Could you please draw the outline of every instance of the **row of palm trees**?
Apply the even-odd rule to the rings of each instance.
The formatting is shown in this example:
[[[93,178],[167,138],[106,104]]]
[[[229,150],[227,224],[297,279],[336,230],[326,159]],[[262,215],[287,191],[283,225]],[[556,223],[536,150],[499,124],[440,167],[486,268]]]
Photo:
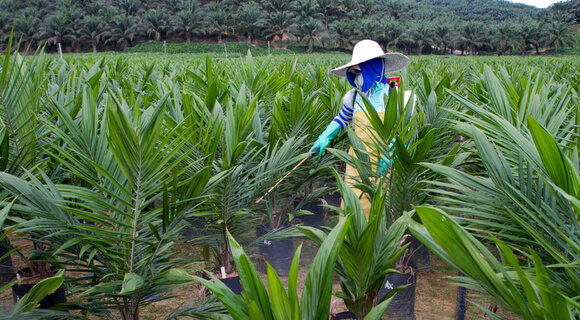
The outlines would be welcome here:
[[[157,41],[177,38],[187,42],[215,39],[220,44],[226,37],[233,41],[276,40],[287,39],[308,45],[308,52],[312,52],[314,45],[338,47],[339,51],[362,38],[370,38],[378,41],[386,48],[407,50],[409,54],[416,50],[417,54],[437,52],[441,54],[455,50],[472,54],[482,51],[497,51],[504,54],[515,50],[524,54],[529,45],[538,53],[541,48],[548,46],[556,50],[566,45],[573,46],[572,18],[567,14],[559,11],[554,15],[543,14],[539,20],[522,17],[518,23],[505,22],[491,27],[479,21],[459,22],[451,17],[429,13],[423,8],[412,8],[404,5],[405,1],[395,0],[376,1],[370,0],[296,0],[292,1],[264,0],[260,2],[231,0],[203,4],[196,0],[167,0],[159,1],[117,0],[112,2],[100,0],[72,1],[29,0],[25,1],[1,0],[0,5],[0,49],[12,30],[25,46],[37,47],[45,45],[54,50],[60,43],[65,51],[80,51],[89,45],[95,53],[98,47],[109,49],[123,49],[138,41],[151,40]]]

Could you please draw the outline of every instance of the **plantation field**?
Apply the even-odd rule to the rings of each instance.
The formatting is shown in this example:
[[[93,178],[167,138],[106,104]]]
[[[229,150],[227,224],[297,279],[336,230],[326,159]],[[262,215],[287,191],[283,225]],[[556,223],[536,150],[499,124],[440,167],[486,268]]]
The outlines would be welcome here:
[[[342,298],[353,312],[371,319],[381,319],[386,303],[370,310],[390,268],[409,275],[409,261],[415,261],[402,234],[411,234],[431,250],[431,272],[417,272],[415,316],[419,319],[452,319],[455,315],[457,280],[469,288],[467,319],[479,319],[496,304],[499,319],[526,319],[554,314],[565,320],[579,315],[580,275],[575,264],[580,257],[578,145],[580,141],[579,91],[580,60],[566,57],[489,57],[413,56],[409,68],[391,76],[401,76],[399,87],[388,100],[384,119],[369,111],[368,126],[373,127],[371,142],[362,142],[350,127],[339,134],[323,156],[308,159],[310,147],[342,107],[342,98],[351,87],[345,79],[329,75],[330,69],[350,61],[349,54],[263,55],[240,57],[216,52],[208,54],[114,53],[19,56],[5,55],[0,62],[0,204],[0,220],[14,266],[27,267],[52,280],[38,284],[53,291],[64,284],[73,315],[93,319],[216,319],[277,318],[327,319],[332,301]],[[290,257],[267,270],[263,246],[291,238],[284,251],[302,250],[294,270]],[[346,163],[357,168],[361,176],[355,185],[374,199],[368,223],[355,194],[343,183]],[[307,226],[313,203],[340,204],[330,197],[341,195],[347,217],[339,221],[332,207],[324,211],[326,230]],[[219,273],[221,266],[225,273],[243,277],[244,299],[201,277],[205,270]],[[35,309],[36,301],[11,308],[9,288],[1,293],[7,317],[52,315]],[[197,295],[202,282],[216,294],[210,299]],[[386,168],[366,150],[376,150],[391,164]],[[401,91],[412,90],[412,98],[406,104]],[[297,168],[261,199],[291,168]],[[356,157],[346,152],[354,146]]]

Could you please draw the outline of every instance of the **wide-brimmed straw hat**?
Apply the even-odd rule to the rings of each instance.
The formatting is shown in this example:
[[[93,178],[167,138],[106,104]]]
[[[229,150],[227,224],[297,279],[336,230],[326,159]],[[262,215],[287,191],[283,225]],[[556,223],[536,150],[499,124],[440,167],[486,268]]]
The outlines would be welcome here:
[[[353,49],[352,60],[348,63],[330,71],[331,74],[338,76],[345,77],[348,68],[355,65],[377,58],[382,58],[385,62],[385,74],[399,71],[407,67],[410,63],[408,57],[400,53],[384,53],[384,52],[378,43],[372,40],[362,40],[355,45]]]

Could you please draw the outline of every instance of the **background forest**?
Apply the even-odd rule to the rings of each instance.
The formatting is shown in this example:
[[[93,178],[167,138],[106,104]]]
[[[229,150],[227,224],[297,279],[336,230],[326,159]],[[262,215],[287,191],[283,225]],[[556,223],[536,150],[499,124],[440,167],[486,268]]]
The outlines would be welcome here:
[[[280,47],[284,45],[303,45],[305,51],[312,52],[315,45],[324,51],[333,50],[343,51],[353,43],[363,38],[370,38],[379,42],[385,49],[402,51],[411,54],[453,53],[472,54],[496,52],[500,54],[524,54],[528,51],[538,54],[544,49],[553,48],[555,53],[564,46],[573,46],[575,30],[580,19],[580,0],[574,0],[557,3],[546,9],[495,0],[294,0],[273,0],[251,1],[229,0],[217,1],[173,0],[0,0],[0,50],[4,50],[11,30],[25,48],[29,46],[34,49],[45,45],[49,52],[57,52],[59,43],[64,52],[122,50],[144,42],[160,41],[181,42],[248,42],[254,44],[263,44],[269,41]],[[147,45],[142,50],[151,51]]]

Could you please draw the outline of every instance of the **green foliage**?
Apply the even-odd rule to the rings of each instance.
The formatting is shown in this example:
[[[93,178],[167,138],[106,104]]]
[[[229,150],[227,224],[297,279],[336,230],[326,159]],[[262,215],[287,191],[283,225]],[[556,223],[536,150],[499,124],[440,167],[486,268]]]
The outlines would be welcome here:
[[[388,195],[382,189],[381,185],[377,186],[374,199],[370,209],[368,221],[356,195],[350,187],[343,182],[336,170],[335,174],[344,204],[343,213],[351,217],[351,222],[347,230],[345,239],[340,249],[339,258],[334,269],[340,278],[342,291],[332,293],[345,301],[346,308],[354,314],[357,319],[378,317],[373,314],[374,306],[384,301],[377,301],[377,295],[388,274],[396,271],[393,267],[409,246],[398,247],[407,226],[400,218],[386,230],[386,213],[385,202]],[[327,235],[313,228],[302,227],[303,232],[312,240],[319,244],[327,240]],[[404,288],[396,288],[393,293],[397,293]],[[383,298],[389,300],[390,295]],[[379,319],[384,311],[378,315]]]
[[[256,47],[244,42],[233,42],[222,44],[190,43],[183,43],[167,42],[165,49],[163,43],[164,42],[145,42],[126,49],[122,52],[133,53],[162,53],[166,52],[168,54],[219,54],[225,58],[226,50],[228,57],[245,57],[249,50],[253,56],[261,56],[268,55],[268,48],[263,46]],[[271,48],[270,53],[276,55],[290,54],[292,53],[285,50]]]
[[[199,281],[211,290],[226,307],[233,319],[327,319],[329,315],[332,286],[333,268],[352,218],[347,215],[330,233],[324,240],[309,270],[302,293],[302,297],[298,301],[297,290],[297,275],[301,245],[296,252],[292,264],[288,280],[288,292],[285,291],[280,279],[272,267],[268,263],[268,292],[266,289],[254,266],[239,244],[229,235],[230,244],[243,288],[242,297],[236,295],[212,274],[212,281],[197,277]],[[373,312],[374,319],[379,319],[391,300],[387,300],[384,304],[381,304],[379,312]]]
[[[416,207],[416,211],[424,225],[414,222],[409,214],[407,218],[411,232],[424,244],[455,269],[468,277],[462,278],[457,276],[453,279],[463,281],[463,286],[478,292],[489,294],[496,302],[501,304],[523,319],[573,319],[573,305],[563,295],[562,289],[558,285],[554,285],[550,277],[551,272],[543,264],[539,254],[530,249],[530,253],[533,263],[533,267],[522,267],[513,252],[501,240],[493,239],[501,251],[506,262],[504,265],[482,244],[457,223],[453,218],[442,211],[427,207]],[[485,313],[492,314],[487,308],[478,305]]]
[[[441,209],[465,215],[455,221],[451,217],[433,209],[416,208],[424,224],[430,235],[425,237],[425,228],[415,225],[413,234],[424,234],[424,243],[459,271],[469,275],[467,282],[475,290],[489,294],[492,298],[523,318],[550,318],[555,314],[570,317],[577,312],[578,304],[573,300],[580,285],[574,263],[580,253],[578,239],[579,226],[577,217],[578,203],[577,134],[573,128],[578,124],[573,101],[578,99],[576,92],[564,89],[566,85],[555,82],[542,71],[532,75],[520,67],[510,68],[509,72],[503,67],[484,67],[482,73],[469,90],[469,98],[449,91],[464,109],[450,112],[460,120],[454,124],[459,133],[470,138],[462,147],[470,150],[473,154],[472,163],[456,168],[440,164],[422,164],[427,168],[447,178],[446,182],[431,181],[429,191],[440,193]],[[498,261],[484,245],[493,247],[505,257]],[[458,244],[466,245],[463,252]],[[544,287],[549,282],[554,286]],[[445,239],[453,235],[458,238]]]
[[[42,112],[41,95],[41,87],[44,83],[46,74],[43,70],[47,65],[48,61],[45,54],[41,53],[26,61],[20,54],[11,55],[13,38],[11,34],[8,44],[6,53],[0,63],[0,118],[2,122],[0,133],[2,138],[1,147],[0,164],[2,171],[18,174],[24,169],[31,168],[37,164],[35,158],[39,151],[38,141],[44,133],[43,126],[37,121],[38,114]]]

